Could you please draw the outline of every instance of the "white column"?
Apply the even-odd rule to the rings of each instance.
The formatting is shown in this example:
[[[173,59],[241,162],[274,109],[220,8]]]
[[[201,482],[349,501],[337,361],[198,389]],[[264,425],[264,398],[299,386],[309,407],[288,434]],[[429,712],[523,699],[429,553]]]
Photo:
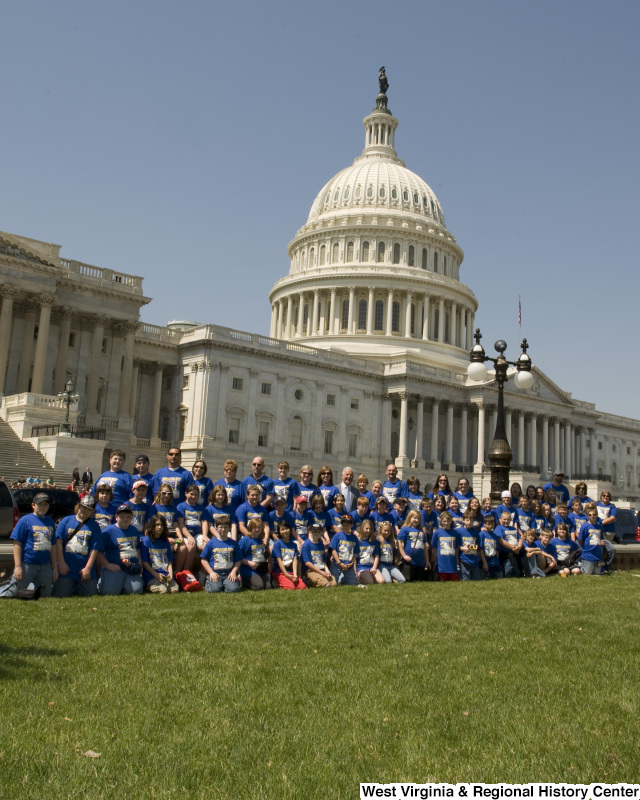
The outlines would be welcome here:
[[[573,475],[574,471],[572,452],[572,427],[570,423],[566,421],[565,426],[565,469],[569,475]]]
[[[92,337],[91,354],[87,387],[87,394],[85,408],[88,413],[96,414],[96,406],[98,394],[102,356],[102,344],[104,336],[104,327],[109,318],[105,315],[97,315],[95,319],[95,325]]]
[[[367,335],[372,335],[373,331],[374,315],[375,304],[374,295],[374,289],[370,287],[368,293],[367,318]]]
[[[452,464],[453,460],[453,431],[454,409],[453,405],[450,401],[447,405],[445,436],[445,442],[444,461],[449,464]]]
[[[58,345],[54,379],[53,386],[53,394],[56,395],[64,390],[66,381],[66,371],[68,359],[69,341],[70,333],[71,319],[73,312],[71,308],[67,307],[61,309],[61,316],[59,322],[59,328]]]
[[[444,342],[445,322],[445,306],[444,299],[442,296],[439,300],[439,312],[438,333],[437,342]]]
[[[462,308],[460,309],[459,318],[458,347],[463,348],[466,346],[465,341],[465,325],[466,311]]]
[[[422,462],[423,460],[423,450],[424,428],[424,400],[420,396],[417,401],[416,449],[415,452],[415,457],[418,461],[420,466],[424,466]]]
[[[257,445],[257,440],[255,435],[256,409],[257,381],[258,371],[251,369],[250,372],[247,411],[246,442],[246,446],[250,449],[254,449]]]
[[[597,472],[597,449],[598,445],[597,440],[596,433],[595,429],[590,429],[590,449],[589,468],[589,472],[594,476]]]
[[[271,309],[270,333],[269,335],[271,339],[276,338],[277,314],[277,303],[274,302]]]
[[[548,416],[544,415],[542,417],[542,439],[541,443],[542,445],[541,464],[540,463],[542,481],[544,484],[547,480],[549,465],[549,420]]]
[[[392,405],[391,398],[387,395],[382,395],[382,418],[380,428],[382,432],[382,441],[381,454],[383,461],[391,457],[391,435],[392,413]]]
[[[224,364],[220,364],[220,375],[218,391],[217,419],[215,436],[216,440],[220,440],[224,447],[228,441],[228,431],[226,423],[226,412],[227,390],[228,376],[229,366]],[[287,324],[289,326],[290,315]],[[280,403],[278,408],[281,408]]]
[[[407,451],[408,427],[408,396],[405,391],[399,394],[401,401],[400,426],[399,449],[398,460],[402,459],[406,460],[408,458]]]
[[[49,332],[52,306],[55,300],[55,296],[51,294],[43,294],[38,297],[40,304],[40,312],[38,328],[38,334],[35,352],[31,388],[32,393],[40,394],[43,392],[47,350],[49,341]]]
[[[162,393],[163,372],[165,365],[158,363],[156,365],[156,369],[154,385],[153,406],[151,418],[151,437],[159,437],[159,428]]]
[[[135,334],[137,327],[137,322],[129,322],[126,327],[124,354],[123,366],[121,372],[120,394],[119,401],[119,415],[128,415],[131,398],[131,386],[133,367],[133,362],[135,339]]]
[[[135,418],[135,414],[137,403],[138,389],[139,375],[140,363],[139,359],[134,361],[132,376],[130,397],[129,410],[129,416],[133,421]],[[134,432],[135,434],[135,427]]]
[[[518,464],[525,465],[525,421],[524,412],[520,410],[518,421]]]
[[[438,461],[438,438],[439,416],[439,405],[440,401],[434,398],[432,408],[431,438],[430,447],[430,460],[434,463]]]
[[[285,338],[289,340],[292,334],[292,326],[293,304],[293,299],[290,294],[287,299],[287,312],[285,330]]]
[[[451,345],[455,346],[457,344],[456,340],[457,326],[457,303],[452,301],[451,305],[450,320],[450,341]]]
[[[405,337],[408,338],[412,337],[411,330],[411,315],[412,293],[411,291],[408,291],[406,297],[405,327]]]
[[[315,383],[316,391],[311,399],[312,411],[312,429],[310,432],[310,446],[309,451],[311,456],[311,460],[316,463],[321,461],[323,453],[322,407],[323,409],[325,383],[317,381]]]
[[[11,340],[14,298],[17,292],[17,288],[12,286],[2,286],[0,289],[0,295],[3,299],[0,315],[0,395],[4,393],[7,368],[9,359],[9,353]]]
[[[313,291],[313,306],[312,329],[312,336],[316,336],[318,333],[319,304],[319,290],[317,289]]]
[[[485,437],[485,408],[482,400],[476,402],[478,410],[477,437],[477,457],[476,466],[484,465]]]
[[[336,333],[335,315],[336,301],[336,288],[332,287],[330,291],[330,298],[329,321],[329,333],[332,335]]]
[[[298,316],[296,330],[296,337],[298,338],[302,337],[304,332],[303,329],[304,307],[304,293],[299,291],[298,296]]]
[[[553,470],[562,469],[560,449],[560,420],[556,418],[554,421],[554,464],[552,467]]]
[[[286,376],[279,374],[277,377],[278,382],[277,393],[277,402],[275,410],[276,415],[275,426],[274,454],[282,454],[284,450],[283,441],[285,418],[286,413],[285,408],[285,388]]]
[[[387,310],[387,314],[386,335],[391,337],[392,333],[392,320],[393,304],[394,292],[393,288],[388,290]]]
[[[33,342],[36,316],[35,311],[26,311],[24,315],[24,320],[22,332],[22,344],[18,371],[17,388],[18,393],[27,392],[29,387],[29,381],[31,370],[31,365],[33,350]]]
[[[467,465],[468,457],[468,409],[466,405],[463,405],[461,409],[461,421],[460,444],[460,457],[462,466]]]
[[[429,336],[429,295],[425,293],[423,300],[423,304],[424,312],[423,317],[423,321],[422,340],[428,340]]]
[[[579,446],[579,463],[578,470],[579,474],[584,474],[586,467],[585,463],[586,459],[586,432],[583,426],[582,428],[581,426],[579,434],[580,439]]]
[[[533,413],[530,417],[529,430],[530,435],[529,454],[529,463],[533,466],[537,466],[537,416]]]
[[[347,332],[351,334],[355,333],[354,324],[354,307],[355,287],[351,286],[349,289],[349,296],[348,319],[348,323]]]

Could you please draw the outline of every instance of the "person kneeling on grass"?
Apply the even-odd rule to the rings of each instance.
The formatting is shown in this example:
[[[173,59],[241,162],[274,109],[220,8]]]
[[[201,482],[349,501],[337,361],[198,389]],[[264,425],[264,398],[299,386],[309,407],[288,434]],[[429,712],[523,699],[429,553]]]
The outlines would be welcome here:
[[[364,585],[370,585],[376,583],[384,583],[385,581],[378,568],[380,557],[380,548],[376,537],[374,524],[372,520],[368,518],[360,522],[360,528],[358,536],[359,540],[359,552],[356,561],[356,571],[359,582]]]
[[[27,589],[31,584],[36,588],[41,587],[41,597],[51,597],[52,587],[58,576],[57,551],[55,544],[55,523],[48,515],[49,497],[44,493],[37,493],[33,499],[32,508],[34,512],[20,518],[10,537],[14,541],[13,550],[15,568],[14,575],[20,590]]]
[[[359,540],[352,532],[353,522],[352,516],[344,514],[341,518],[341,531],[333,536],[330,546],[332,551],[331,573],[335,579],[337,584],[354,586],[358,585],[355,569],[356,560],[359,550]]]
[[[580,569],[576,563],[580,550],[579,546],[569,535],[569,528],[568,524],[559,523],[556,529],[556,536],[551,541],[551,545],[554,546],[557,556],[558,574],[565,577],[571,574],[575,575],[580,574]]]
[[[93,496],[87,495],[75,506],[75,513],[61,520],[56,531],[56,542],[59,576],[53,587],[55,597],[67,597],[71,595],[92,596],[97,593],[97,575],[95,565],[98,552],[102,547],[102,534],[98,523],[93,519],[96,502]]]
[[[326,528],[322,525],[314,522],[309,529],[309,537],[303,544],[300,559],[303,565],[304,580],[308,588],[318,588],[335,587],[337,583],[326,564],[325,557],[325,547],[322,539]]]
[[[179,589],[178,585],[173,578],[173,553],[169,537],[168,527],[165,519],[159,515],[154,515],[148,522],[143,536],[140,543],[140,552],[143,571],[144,589],[153,593],[177,593]]]
[[[255,590],[271,589],[271,582],[269,574],[267,558],[267,546],[264,540],[265,528],[269,531],[261,515],[249,520],[246,526],[247,534],[242,537],[239,543],[241,559],[240,573],[244,588]]]
[[[205,590],[210,593],[229,592],[239,592],[242,588],[242,584],[239,578],[241,556],[239,544],[230,538],[231,526],[231,519],[229,515],[220,515],[217,519],[214,536],[206,543],[201,555],[201,562],[203,570],[207,573],[207,579],[205,585]]]
[[[395,530],[392,521],[383,521],[380,525],[379,529],[378,540],[380,551],[379,571],[385,583],[405,583],[406,579],[400,569],[395,566],[396,548]]]
[[[101,568],[101,574],[98,584],[98,590],[102,595],[143,594],[143,581],[141,573],[140,540],[140,532],[131,524],[133,515],[131,508],[126,505],[120,505],[116,512],[116,524],[107,526],[102,532],[104,552],[99,553],[97,559],[98,564]]]
[[[273,543],[272,554],[273,565],[272,578],[280,588],[291,590],[302,590],[307,588],[301,577],[298,575],[299,567],[297,543],[291,538],[292,530],[291,525],[286,521],[278,522],[277,531],[278,539]]]

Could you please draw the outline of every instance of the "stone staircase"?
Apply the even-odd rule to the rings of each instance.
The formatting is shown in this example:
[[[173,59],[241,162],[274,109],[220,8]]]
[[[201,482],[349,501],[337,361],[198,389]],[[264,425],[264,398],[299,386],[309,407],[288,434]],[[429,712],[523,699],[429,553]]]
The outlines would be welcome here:
[[[21,440],[8,423],[0,419],[0,476],[4,476],[8,482],[21,476],[29,477],[31,475],[38,476],[44,481],[52,475],[57,487],[65,488],[71,481],[71,475],[66,471],[54,470],[44,456],[29,443]]]

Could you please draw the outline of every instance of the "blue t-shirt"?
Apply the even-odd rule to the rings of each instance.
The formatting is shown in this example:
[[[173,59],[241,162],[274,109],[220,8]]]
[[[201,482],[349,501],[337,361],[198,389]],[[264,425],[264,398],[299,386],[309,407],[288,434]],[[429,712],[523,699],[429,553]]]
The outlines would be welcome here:
[[[454,495],[459,501],[460,506],[460,510],[463,514],[467,510],[470,500],[474,498],[475,496],[472,491],[467,492],[469,493],[464,494],[461,492],[455,491]]]
[[[587,504],[593,502],[591,498],[587,496],[582,496],[574,495],[568,503],[569,508],[572,508],[574,500],[579,500],[582,506],[583,511]]]
[[[289,512],[285,510],[284,514],[280,517],[278,517],[276,511],[274,510],[269,513],[269,520],[270,530],[275,533],[277,533],[277,525],[281,522],[285,522],[289,524],[292,530],[295,530],[295,525],[293,517]]]
[[[97,481],[94,484],[91,490],[91,494],[95,496],[97,487],[102,484],[107,484],[113,489],[113,502],[118,506],[125,503],[129,500],[132,493],[133,479],[129,473],[123,470],[117,471],[113,471],[109,470],[101,474]]]
[[[55,540],[55,524],[52,518],[48,516],[40,518],[33,512],[20,518],[11,535],[11,539],[22,544],[22,560],[24,564],[43,565],[51,562],[51,553]]]
[[[164,576],[168,575],[168,566],[173,562],[173,555],[171,545],[167,539],[161,538],[154,539],[148,536],[143,536],[140,541],[140,547],[141,561],[150,565],[155,571]],[[143,567],[143,579],[145,584],[156,578]]]
[[[196,504],[192,506],[186,501],[177,506],[177,516],[184,519],[184,525],[191,534],[195,536],[203,533],[202,524],[203,520],[208,521],[208,515],[204,506]]]
[[[292,539],[285,543],[282,539],[278,539],[273,545],[272,551],[273,569],[273,574],[282,573],[276,559],[280,558],[284,566],[288,572],[292,572],[294,566],[294,562],[298,554],[296,541]]]
[[[292,511],[295,494],[296,481],[290,477],[284,480],[279,478],[274,480],[273,483],[275,496],[274,500],[279,497],[285,500],[287,511]]]
[[[538,539],[535,543],[535,547],[537,547],[546,554],[551,555],[557,562],[557,555],[555,547],[552,542],[552,539],[546,546]]]
[[[457,531],[463,528],[463,521],[462,514],[459,510],[455,511],[449,508],[449,512],[452,517],[452,522],[453,528]]]
[[[324,570],[326,565],[325,558],[325,550],[324,545],[320,542],[316,544],[311,539],[307,539],[302,546],[301,554],[301,558],[303,565],[303,571],[305,574],[308,570],[306,565],[308,561],[319,570]]]
[[[426,554],[425,552],[427,543],[424,532],[413,527],[403,527],[400,531],[397,538],[402,544],[406,555],[410,557],[413,565],[425,567],[426,563]]]
[[[414,510],[420,512],[422,504],[423,497],[421,493],[413,493],[409,492],[407,496],[408,500],[408,510]]]
[[[193,483],[198,487],[199,493],[198,505],[206,506],[209,502],[209,497],[213,488],[213,481],[209,478],[205,476],[203,479],[194,479]]]
[[[339,529],[341,525],[341,516],[345,515],[344,509],[340,513],[334,508],[330,508],[328,512],[332,524],[332,528],[337,526]]]
[[[570,497],[570,493],[567,487],[563,483],[556,487],[553,482],[549,482],[544,484],[542,488],[546,492],[550,489],[554,490],[556,494],[556,504],[563,503],[568,504]]]
[[[115,521],[115,513],[118,507],[116,503],[111,502],[105,507],[96,502],[93,518],[102,530],[109,525],[113,524]]]
[[[138,481],[143,480],[147,485],[147,492],[145,498],[145,502],[151,503],[153,498],[151,492],[151,488],[153,477],[153,473],[149,472],[144,476],[137,474],[132,474],[132,485]]]
[[[576,514],[575,512],[571,512],[568,516],[568,519],[571,520],[572,526],[570,524],[570,533],[578,532],[583,524],[588,521],[588,515],[584,514]]]
[[[232,504],[227,505],[222,507],[218,507],[212,504],[208,504],[205,510],[207,515],[205,518],[214,525],[217,525],[217,521],[220,517],[225,515],[229,516],[231,526],[237,522],[235,511]]]
[[[502,513],[508,513],[511,517],[509,525],[514,525],[517,508],[516,506],[508,506],[505,504],[500,504],[495,510],[496,519],[499,524]]]
[[[296,497],[302,496],[306,497],[308,503],[310,503],[311,498],[317,491],[317,487],[312,483],[305,487],[301,482],[296,482],[294,489],[294,493]]]
[[[480,538],[481,546],[484,552],[486,561],[489,567],[499,567],[500,563],[499,559],[498,550],[499,544],[498,539],[494,532],[490,532],[486,530],[482,529],[480,533]]]
[[[615,505],[611,504],[606,505],[599,501],[596,505],[599,519],[602,520],[611,517],[617,517],[617,509]],[[602,526],[605,533],[611,533],[615,532],[615,521]]]
[[[602,550],[601,541],[604,535],[603,527],[601,522],[598,519],[594,524],[587,522],[583,524],[580,530],[578,540],[582,548],[581,558],[586,561],[600,561],[602,558]]]
[[[332,510],[334,503],[334,496],[339,493],[338,488],[334,485],[318,485],[318,491],[323,497],[327,511]]]
[[[483,520],[488,516],[492,516],[495,521],[496,525],[498,524],[498,517],[496,513],[496,509],[491,508],[488,510],[481,508],[481,515]]]
[[[502,539],[509,543],[510,545],[517,546],[523,539],[515,527],[498,525],[496,527],[494,532],[498,540]],[[499,551],[511,553],[512,551],[499,542]]]
[[[174,536],[177,523],[179,516],[176,506],[173,504],[169,505],[157,504],[152,504],[149,514],[149,517],[156,515],[160,516],[164,518],[171,536]]]
[[[380,559],[379,566],[389,568],[394,566],[394,546],[391,540],[385,538],[383,541],[379,541],[380,553]]]
[[[308,512],[311,516],[312,524],[318,524],[323,525],[327,533],[331,533],[332,531],[333,522],[330,514],[326,511],[315,511],[309,508]]]
[[[68,575],[64,576],[72,580],[80,580],[80,571],[86,566],[92,550],[102,550],[102,533],[100,528],[93,518],[86,520],[76,532],[79,522],[74,514],[61,519],[56,531],[56,539],[62,543],[64,559],[69,569]],[[98,578],[94,565],[91,575],[93,579]]]
[[[408,498],[409,492],[406,482],[399,480],[392,482],[388,479],[383,485],[382,493],[387,499],[390,506],[392,506],[396,497],[400,496]]]
[[[578,545],[573,539],[569,538],[563,540],[558,537],[554,537],[551,541],[551,545],[553,545],[555,549],[557,563],[561,566],[569,561],[571,555],[574,551],[579,549]]]
[[[438,571],[445,574],[457,573],[457,559],[456,555],[460,544],[460,538],[458,533],[452,529],[448,530],[439,527],[433,534],[431,542],[431,546],[436,552]]]
[[[293,513],[294,524],[293,528],[299,538],[303,541],[308,538],[308,532],[309,526],[314,522],[314,515],[308,510],[306,510],[301,514],[297,511]]]
[[[250,485],[257,485],[261,487],[262,493],[259,502],[260,503],[264,500],[267,495],[275,493],[273,480],[267,476],[263,474],[260,478],[256,478],[251,475],[244,478],[242,482],[245,498],[247,495],[247,490]]]
[[[266,547],[263,542],[262,538],[255,538],[244,535],[239,542],[240,559],[252,561],[260,567],[267,564],[267,558]],[[242,578],[249,578],[253,575],[259,574],[257,570],[245,564],[241,564],[240,569],[240,574]]]
[[[515,515],[514,524],[518,527],[523,535],[528,530],[536,527],[535,524],[535,520],[533,512],[519,508],[517,508]]]
[[[379,558],[380,554],[380,547],[376,538],[372,541],[359,539],[359,551],[356,562],[356,571],[359,572],[372,569],[376,556]]]
[[[234,510],[245,500],[244,489],[242,482],[237,480],[228,483],[225,478],[217,480],[214,485],[217,486],[221,485],[226,489],[228,500]]]
[[[369,511],[375,507],[376,497],[372,492],[367,490],[367,491],[359,493],[359,497],[363,497],[368,500],[369,506]]]
[[[119,565],[124,561],[132,562],[133,564],[138,563],[138,549],[140,545],[141,537],[139,532],[133,525],[129,525],[127,529],[121,529],[115,524],[106,527],[102,532],[103,540],[104,556],[110,564],[115,564]]]
[[[360,528],[361,523],[370,516],[368,510],[363,517],[357,510],[353,510],[350,515],[353,521],[353,531],[358,532]]]
[[[359,538],[352,533],[347,534],[343,531],[335,534],[331,540],[330,546],[336,553],[340,562],[344,565],[350,564],[355,554],[357,557],[359,550]]]
[[[226,577],[233,568],[234,564],[240,561],[243,557],[240,550],[239,544],[229,538],[224,541],[217,537],[212,537],[205,545],[201,554],[201,559],[209,563],[211,567],[219,576]]]
[[[252,519],[259,519],[265,522],[269,523],[269,513],[266,508],[260,505],[253,506],[247,501],[239,506],[236,511],[236,518],[239,524],[241,521],[246,527]]]
[[[374,523],[375,528],[376,532],[379,532],[380,526],[385,521],[391,522],[391,524],[395,526],[396,523],[394,518],[391,513],[388,512],[383,514],[377,511],[370,512],[370,517]]]
[[[564,518],[558,513],[554,515],[553,529],[556,530],[558,523],[564,523],[568,525],[570,533],[573,533],[575,529],[575,524],[573,520],[569,514]]]
[[[160,487],[163,483],[168,484],[172,487],[173,493],[173,501],[176,505],[185,501],[186,497],[186,489],[194,482],[192,473],[183,467],[172,469],[168,467],[164,467],[155,472],[152,482],[152,493],[155,498]]]
[[[409,512],[407,507],[402,513],[398,513],[398,511],[394,509],[389,512],[394,526],[398,529],[402,528]]]
[[[460,551],[459,557],[461,562],[469,566],[479,566],[479,560],[478,549],[480,546],[480,536],[475,530],[464,527],[458,531],[460,547],[469,547],[470,551],[468,553]]]
[[[143,533],[149,517],[150,506],[146,503],[137,504],[132,501],[134,500],[129,500],[125,505],[131,508],[133,512],[132,520],[131,524],[138,529],[139,533]]]

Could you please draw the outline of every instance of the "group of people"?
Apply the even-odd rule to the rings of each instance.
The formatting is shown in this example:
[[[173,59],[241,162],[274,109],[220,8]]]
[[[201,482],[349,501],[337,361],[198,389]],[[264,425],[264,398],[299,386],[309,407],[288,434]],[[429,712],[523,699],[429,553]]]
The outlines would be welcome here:
[[[440,474],[429,491],[423,492],[416,475],[400,481],[393,463],[386,468],[386,480],[370,481],[347,466],[336,484],[331,468],[322,466],[315,479],[311,465],[304,465],[295,479],[286,460],[278,463],[278,478],[266,476],[262,456],[253,457],[250,474],[240,481],[235,460],[224,462],[223,477],[213,482],[202,459],[195,462],[191,471],[181,467],[181,449],[172,446],[167,453],[167,465],[151,474],[147,455],[137,456],[133,475],[124,469],[126,456],[122,450],[112,450],[107,469],[80,498],[74,513],[55,524],[48,514],[49,500],[44,492],[33,497],[33,512],[21,518],[13,530],[15,575],[19,587],[39,586],[43,596],[137,593],[169,593],[197,586],[214,593],[279,588],[298,590],[343,585],[364,586],[383,583],[431,580],[450,581],[599,573],[609,568],[615,552],[608,538],[614,531],[617,511],[607,490],[594,502],[585,483],[578,482],[570,493],[559,470],[545,486],[523,488],[516,483],[502,493],[501,504],[494,509],[490,498],[476,499],[465,476],[452,489],[446,474]]]
[[[31,488],[56,488],[56,484],[52,475],[47,478],[43,478],[39,475],[36,476],[30,475],[28,477],[20,476],[19,478],[13,479],[9,482],[10,489]],[[1,475],[0,481],[7,482],[5,477]],[[71,484],[70,486],[66,488],[72,488]]]

